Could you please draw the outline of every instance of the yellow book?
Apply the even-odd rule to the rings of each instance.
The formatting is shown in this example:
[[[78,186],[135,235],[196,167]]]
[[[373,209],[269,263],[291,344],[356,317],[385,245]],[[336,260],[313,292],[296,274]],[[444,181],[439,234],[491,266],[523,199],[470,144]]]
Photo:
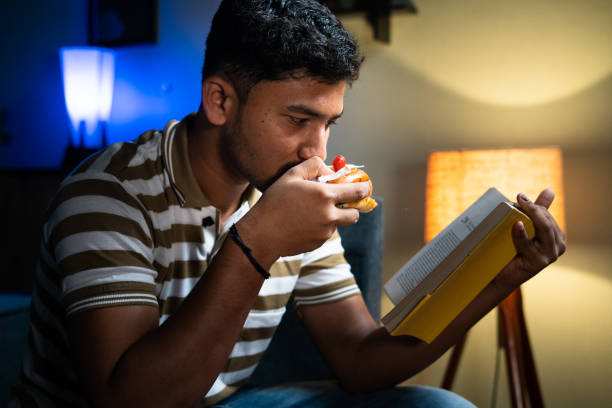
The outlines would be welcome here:
[[[511,233],[512,226],[518,221],[522,221],[529,236],[534,237],[534,229],[532,221],[496,189],[492,187],[446,228],[427,244],[396,273],[385,285],[385,291],[396,306],[382,318],[383,324],[392,335],[411,335],[429,343],[435,339],[450,323],[493,279],[516,254]]]

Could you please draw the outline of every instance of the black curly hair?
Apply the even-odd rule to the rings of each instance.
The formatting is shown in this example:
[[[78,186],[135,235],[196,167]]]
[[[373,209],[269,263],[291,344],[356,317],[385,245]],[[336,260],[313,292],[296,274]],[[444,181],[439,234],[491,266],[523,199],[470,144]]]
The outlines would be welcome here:
[[[327,7],[314,0],[223,0],[213,19],[210,32],[207,39],[205,57],[202,73],[202,81],[213,75],[223,75],[234,85],[243,104],[252,86],[263,80],[279,80],[291,78],[312,77],[325,82],[332,83],[344,80],[349,84],[357,79],[360,66],[364,58],[360,53],[355,39]]]

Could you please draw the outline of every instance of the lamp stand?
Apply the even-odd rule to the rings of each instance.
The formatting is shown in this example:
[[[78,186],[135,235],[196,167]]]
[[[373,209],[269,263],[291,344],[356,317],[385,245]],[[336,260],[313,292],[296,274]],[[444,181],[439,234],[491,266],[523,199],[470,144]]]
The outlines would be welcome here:
[[[63,158],[61,167],[64,172],[70,171],[83,161],[85,159],[99,150],[99,148],[87,148],[83,147],[85,144],[85,121],[80,121],[78,129],[78,133],[80,146],[74,146],[72,139],[67,149],[66,150]],[[106,132],[104,127],[103,139],[104,141],[106,138]]]
[[[520,286],[498,305],[498,346],[504,349],[506,358],[510,391],[513,407],[521,408],[529,406],[534,408],[543,407],[543,401],[531,348],[524,316]],[[451,355],[450,360],[445,372],[442,384],[442,388],[450,390],[452,386],[466,339],[467,332],[455,346]]]

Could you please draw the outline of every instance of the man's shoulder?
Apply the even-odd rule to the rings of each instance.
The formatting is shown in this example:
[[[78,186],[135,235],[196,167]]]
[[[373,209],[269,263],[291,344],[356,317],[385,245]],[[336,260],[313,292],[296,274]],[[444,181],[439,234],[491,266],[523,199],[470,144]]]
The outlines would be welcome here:
[[[86,196],[110,197],[124,202],[138,208],[149,207],[142,202],[142,197],[156,197],[155,207],[168,205],[166,198],[168,185],[163,159],[161,153],[162,131],[152,130],[142,134],[136,139],[132,141],[115,143],[99,151],[85,160],[78,166],[62,181],[49,209],[50,212],[61,203],[73,198]]]
[[[151,130],[142,134],[136,139],[132,141],[115,143],[100,151],[87,160],[73,172],[73,175],[86,172],[95,173],[107,173],[116,177],[120,180],[126,179],[141,178],[146,179],[162,170],[161,150],[162,138],[162,132],[158,130]]]
[[[108,146],[87,158],[69,174],[61,185],[65,185],[82,179],[102,179],[120,182],[135,180],[149,180],[162,174],[164,170],[161,152],[162,132],[158,130],[151,130],[141,134],[136,140],[125,142],[118,142]]]

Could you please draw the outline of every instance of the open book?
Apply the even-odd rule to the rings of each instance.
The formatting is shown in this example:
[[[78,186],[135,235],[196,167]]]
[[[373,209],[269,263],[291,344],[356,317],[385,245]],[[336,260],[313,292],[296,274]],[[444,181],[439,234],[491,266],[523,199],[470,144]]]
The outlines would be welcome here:
[[[511,233],[512,226],[518,221],[522,221],[530,238],[534,236],[534,229],[532,221],[496,189],[491,187],[476,201],[405,264],[384,286],[385,291],[395,306],[382,320],[383,324],[392,335],[411,335],[429,343],[435,339],[448,325],[493,279],[516,254]]]

